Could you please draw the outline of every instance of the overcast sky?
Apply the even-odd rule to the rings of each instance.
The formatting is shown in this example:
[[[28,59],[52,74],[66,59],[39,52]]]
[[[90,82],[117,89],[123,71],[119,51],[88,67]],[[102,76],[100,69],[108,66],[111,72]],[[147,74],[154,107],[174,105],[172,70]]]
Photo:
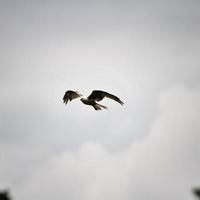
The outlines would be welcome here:
[[[32,1],[0,1],[0,100],[0,189],[9,188],[14,200],[58,200],[161,200],[192,200],[191,187],[200,185],[200,70],[200,2],[196,0],[150,0],[82,1],[40,0]],[[110,109],[99,112],[88,106],[83,105],[78,99],[65,106],[62,102],[63,93],[68,89],[77,90],[86,96],[90,94],[93,89],[101,89],[119,96],[125,103],[124,107],[110,100],[103,100],[102,104],[107,105]]]

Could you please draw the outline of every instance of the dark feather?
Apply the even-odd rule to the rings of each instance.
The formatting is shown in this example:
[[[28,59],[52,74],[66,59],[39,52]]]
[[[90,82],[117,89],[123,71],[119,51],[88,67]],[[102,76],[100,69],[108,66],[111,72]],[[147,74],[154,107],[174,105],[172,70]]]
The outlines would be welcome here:
[[[98,90],[94,90],[88,97],[88,99],[96,101],[100,101],[105,97],[109,98],[116,101],[122,105],[125,104],[116,96],[111,94],[104,91]]]
[[[63,99],[63,103],[67,104],[67,102],[82,96],[79,92],[70,90],[66,91],[64,96]]]
[[[200,198],[200,187],[198,188],[193,188],[193,192],[196,196]]]

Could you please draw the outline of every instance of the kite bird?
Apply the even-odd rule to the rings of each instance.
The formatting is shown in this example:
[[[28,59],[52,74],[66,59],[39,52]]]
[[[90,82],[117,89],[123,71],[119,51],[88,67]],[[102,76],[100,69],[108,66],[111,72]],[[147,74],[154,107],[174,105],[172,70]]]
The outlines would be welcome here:
[[[116,96],[111,94],[104,91],[99,90],[95,90],[86,98],[82,98],[79,100],[83,101],[81,102],[87,105],[94,106],[92,107],[96,110],[102,110],[102,108],[107,109],[108,109],[107,107],[98,103],[96,103],[100,101],[106,97],[111,99],[114,100],[122,105],[125,104]],[[67,104],[69,102],[67,101],[72,101],[72,100],[80,97],[84,95],[81,94],[77,91],[67,90],[69,91],[66,91],[64,96],[63,99],[63,103]]]

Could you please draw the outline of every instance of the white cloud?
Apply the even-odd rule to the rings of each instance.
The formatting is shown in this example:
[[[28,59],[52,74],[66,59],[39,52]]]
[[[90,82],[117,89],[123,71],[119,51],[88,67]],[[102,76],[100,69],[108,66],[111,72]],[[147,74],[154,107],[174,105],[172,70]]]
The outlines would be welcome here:
[[[30,174],[26,176],[23,184],[16,186],[14,191],[17,199],[25,200],[26,199],[32,200],[36,199],[40,200],[45,199],[51,200],[56,199],[61,199],[102,200],[125,200],[134,199],[143,200],[148,199],[152,200],[161,199],[175,199],[190,200],[192,197],[190,190],[193,185],[200,182],[199,170],[200,164],[200,144],[199,146],[200,137],[199,133],[200,127],[200,89],[190,89],[183,86],[176,86],[166,91],[162,92],[159,98],[159,111],[155,120],[152,125],[147,138],[142,141],[133,143],[123,151],[117,152],[110,152],[100,145],[93,142],[86,142],[77,152],[65,151],[58,155],[49,156],[47,160],[41,165],[35,166]]]

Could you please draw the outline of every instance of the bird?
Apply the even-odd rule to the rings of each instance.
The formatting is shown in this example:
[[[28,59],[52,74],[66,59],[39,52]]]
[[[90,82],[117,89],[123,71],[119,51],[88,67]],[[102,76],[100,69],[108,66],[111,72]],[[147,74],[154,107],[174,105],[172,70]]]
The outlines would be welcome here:
[[[93,107],[96,111],[104,109],[108,109],[107,107],[96,102],[98,102],[102,100],[106,97],[111,99],[117,102],[122,105],[124,105],[124,102],[123,102],[116,96],[107,92],[100,90],[93,90],[91,94],[86,98],[82,98],[80,99],[83,104],[89,105]],[[78,98],[82,97],[83,95],[77,91],[69,90],[67,90],[64,95],[63,98],[63,103],[66,104],[69,102],[67,101],[71,101]]]

